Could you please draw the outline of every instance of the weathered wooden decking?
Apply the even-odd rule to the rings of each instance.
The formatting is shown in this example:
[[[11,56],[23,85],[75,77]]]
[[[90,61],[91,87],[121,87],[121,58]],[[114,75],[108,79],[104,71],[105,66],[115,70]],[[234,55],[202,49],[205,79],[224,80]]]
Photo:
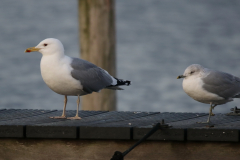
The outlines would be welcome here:
[[[198,124],[195,122],[206,121],[208,114],[206,113],[172,113],[167,112],[163,113],[157,112],[134,112],[104,111],[80,111],[79,114],[82,118],[81,120],[55,119],[48,118],[61,115],[62,111],[60,110],[49,110],[3,109],[0,112],[0,137],[17,138],[59,138],[82,139],[100,139],[123,140],[134,140],[142,138],[151,128],[155,124],[162,121],[162,118],[168,124],[173,127],[158,131],[148,139],[155,140],[180,141],[212,141],[239,142],[240,116],[228,116],[224,114],[217,114],[211,119],[214,126],[209,126],[206,124]],[[75,115],[75,111],[70,111],[66,112],[68,117]]]

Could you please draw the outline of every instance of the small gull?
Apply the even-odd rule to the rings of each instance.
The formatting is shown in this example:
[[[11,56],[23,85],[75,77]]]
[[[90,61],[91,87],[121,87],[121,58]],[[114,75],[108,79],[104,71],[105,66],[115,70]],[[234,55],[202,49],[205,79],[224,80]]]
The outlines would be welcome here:
[[[210,121],[210,117],[215,115],[211,111],[218,105],[224,104],[228,102],[233,101],[233,98],[240,98],[240,78],[234,76],[230,74],[219,71],[208,69],[198,64],[193,64],[188,67],[185,70],[183,75],[178,76],[177,79],[184,78],[182,83],[183,89],[186,93],[189,96],[195,100],[203,103],[210,104],[209,116],[207,122],[201,122],[204,123],[209,123]]]
[[[82,59],[69,57],[64,54],[64,48],[61,42],[57,39],[52,38],[48,38],[40,42],[36,47],[32,47],[25,50],[25,52],[33,52],[37,51],[42,53],[42,57],[40,65],[41,70],[41,74],[44,81],[50,89],[57,93],[65,96],[63,112],[61,116],[51,117],[52,118],[66,118],[66,112],[67,96],[78,96],[77,103],[77,111],[75,117],[70,117],[67,119],[82,119],[78,115],[79,105],[80,101],[80,97],[87,94],[91,94],[93,92],[98,92],[102,89],[106,88],[116,90],[123,90],[118,86],[125,85],[130,85],[132,81],[118,79],[111,76],[108,72],[97,66],[87,61]]]

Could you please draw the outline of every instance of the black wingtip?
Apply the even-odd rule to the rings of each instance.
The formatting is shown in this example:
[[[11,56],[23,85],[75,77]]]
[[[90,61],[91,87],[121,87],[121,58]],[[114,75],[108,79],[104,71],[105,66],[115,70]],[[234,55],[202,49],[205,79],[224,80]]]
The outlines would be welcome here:
[[[115,85],[111,85],[106,87],[106,88],[116,90],[124,90],[118,86],[124,86],[124,85],[128,86],[131,85],[131,81],[125,80],[127,81],[120,79],[118,79],[114,77],[117,81],[117,84]]]
[[[126,80],[125,83],[125,85],[129,86],[130,84],[131,86],[131,81]]]
[[[116,86],[126,85],[127,86],[131,85],[131,81],[127,80],[117,79],[119,78],[114,77],[117,81],[117,82]]]

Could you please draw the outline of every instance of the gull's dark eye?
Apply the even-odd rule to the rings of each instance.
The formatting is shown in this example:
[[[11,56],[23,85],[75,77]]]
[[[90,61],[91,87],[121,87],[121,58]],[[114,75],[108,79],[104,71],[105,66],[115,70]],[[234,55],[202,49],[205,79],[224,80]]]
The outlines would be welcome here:
[[[45,43],[44,46],[45,46],[49,45]]]
[[[193,74],[194,72],[195,71],[191,71],[190,74]]]

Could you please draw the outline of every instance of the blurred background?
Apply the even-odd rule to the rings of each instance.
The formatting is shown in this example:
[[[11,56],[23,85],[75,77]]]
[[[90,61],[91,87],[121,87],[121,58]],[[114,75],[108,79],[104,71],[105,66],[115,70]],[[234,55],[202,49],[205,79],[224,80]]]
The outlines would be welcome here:
[[[223,0],[140,0],[117,0],[115,5],[116,11],[117,63],[117,77],[130,80],[134,83],[123,91],[117,91],[118,102],[117,105],[119,111],[148,111],[171,112],[209,112],[209,105],[195,101],[186,95],[182,88],[182,80],[176,80],[177,76],[183,73],[190,64],[197,63],[209,68],[231,73],[236,76],[240,76],[240,1],[234,0],[229,1]],[[1,0],[0,6],[0,108],[31,109],[55,109],[62,110],[64,97],[55,93],[48,88],[43,81],[40,72],[40,66],[41,54],[37,52],[29,53],[24,53],[26,48],[35,46],[41,41],[46,38],[56,38],[62,41],[67,55],[74,57],[79,57],[78,17],[78,4],[76,0],[49,0],[35,1],[23,0],[19,1],[9,0]],[[230,109],[239,104],[240,100],[235,99],[235,101],[216,107],[213,113],[225,113],[230,111]],[[67,109],[76,110],[76,97],[70,97],[68,102]]]

